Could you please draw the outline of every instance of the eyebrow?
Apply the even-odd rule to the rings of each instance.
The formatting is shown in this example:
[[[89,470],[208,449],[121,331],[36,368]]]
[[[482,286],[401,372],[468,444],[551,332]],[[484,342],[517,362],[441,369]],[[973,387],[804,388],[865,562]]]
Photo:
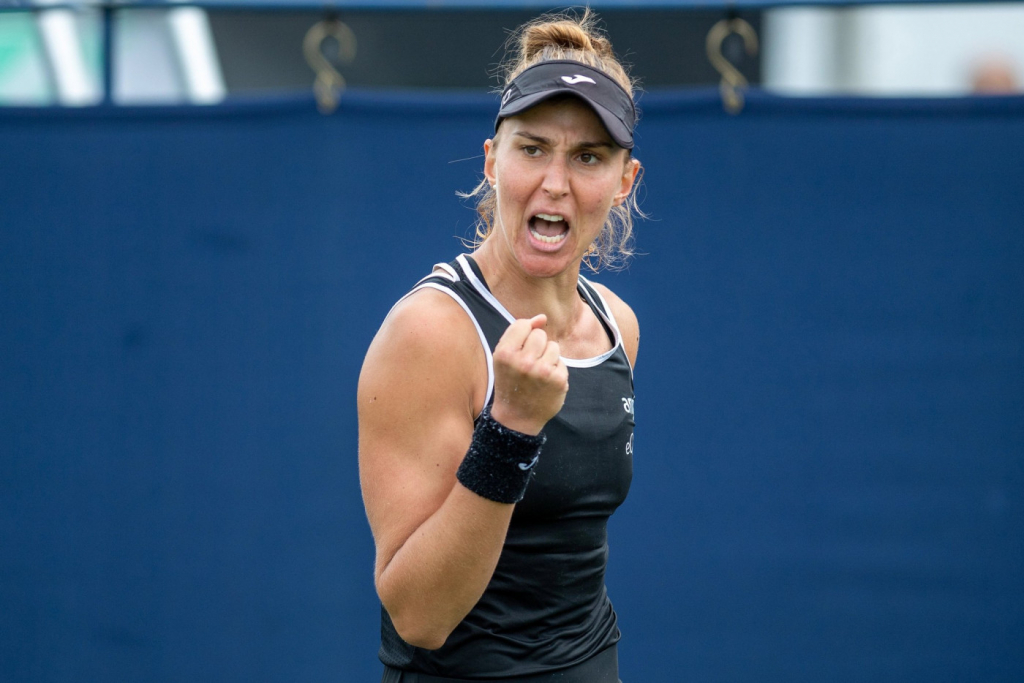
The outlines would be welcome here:
[[[513,137],[521,137],[540,144],[551,145],[553,141],[544,137],[521,131],[513,133]],[[602,141],[588,142],[582,142],[577,145],[578,148],[603,148],[612,149],[613,145],[609,142]]]

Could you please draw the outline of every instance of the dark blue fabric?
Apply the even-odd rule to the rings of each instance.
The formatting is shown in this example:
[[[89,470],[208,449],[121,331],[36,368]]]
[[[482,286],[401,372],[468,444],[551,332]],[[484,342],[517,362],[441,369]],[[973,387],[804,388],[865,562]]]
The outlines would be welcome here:
[[[448,260],[474,219],[453,193],[474,186],[496,106],[491,96],[393,96],[352,92],[335,116],[321,117],[310,100],[191,109],[0,110],[0,681],[355,681],[380,679],[371,545],[357,481],[354,389],[363,352],[388,308],[435,262]],[[1024,673],[1024,98],[915,101],[789,100],[752,93],[741,116],[724,115],[714,92],[651,94],[643,99],[636,154],[646,165],[638,257],[627,272],[600,277],[634,306],[643,327],[636,386],[635,476],[630,498],[611,521],[608,586],[624,634],[619,649],[623,681],[1019,681]]]

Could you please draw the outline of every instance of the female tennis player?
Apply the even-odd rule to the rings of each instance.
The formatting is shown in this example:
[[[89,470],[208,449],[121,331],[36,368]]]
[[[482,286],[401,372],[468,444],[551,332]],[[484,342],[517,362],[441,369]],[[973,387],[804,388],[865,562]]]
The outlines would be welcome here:
[[[452,683],[463,681],[617,683],[619,627],[604,584],[607,555],[607,519],[625,498],[631,481],[634,408],[632,373],[640,335],[633,311],[609,290],[580,276],[583,263],[601,266],[627,257],[639,163],[631,154],[636,117],[631,80],[588,14],[544,17],[521,28],[510,59],[493,138],[485,141],[484,180],[475,191],[480,219],[476,249],[438,266],[392,309],[368,350],[358,388],[360,476],[365,505],[376,546],[375,584],[382,604],[382,659],[385,683]]]

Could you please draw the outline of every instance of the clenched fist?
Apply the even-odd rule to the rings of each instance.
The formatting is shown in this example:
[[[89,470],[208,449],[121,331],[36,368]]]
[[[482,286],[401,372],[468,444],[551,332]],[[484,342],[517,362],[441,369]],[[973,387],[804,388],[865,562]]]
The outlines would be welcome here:
[[[541,314],[529,319],[518,319],[510,325],[499,341],[493,353],[493,363],[495,379],[494,390],[495,398],[491,413],[494,419],[506,427],[530,435],[538,435],[545,425],[562,407],[568,388],[568,370],[561,358],[558,343],[548,340],[545,328],[547,317]]]

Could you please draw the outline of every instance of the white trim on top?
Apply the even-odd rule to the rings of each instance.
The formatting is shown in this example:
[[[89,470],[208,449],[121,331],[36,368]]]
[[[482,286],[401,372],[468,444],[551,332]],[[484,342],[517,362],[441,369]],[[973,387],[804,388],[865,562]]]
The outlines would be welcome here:
[[[434,272],[433,274],[439,275],[448,279],[453,282],[458,282],[460,278],[456,270],[452,266],[447,263],[439,263],[434,265],[433,269],[441,269],[446,275]]]
[[[622,343],[619,330],[613,319],[609,319],[604,313],[601,306],[594,304],[594,308],[598,309],[598,313],[607,321],[613,330],[615,337],[615,342],[609,350],[595,357],[580,359],[559,356],[568,367],[585,368],[597,366],[609,358]],[[456,257],[465,272],[468,280],[481,296],[511,323],[515,321],[514,317],[493,295],[476,275],[464,254]],[[581,289],[586,297],[593,303],[585,289]]]
[[[457,273],[452,267],[445,263],[439,263],[434,265],[432,271],[415,283],[414,288],[425,282],[427,280],[433,277],[442,277],[452,282],[459,282],[459,277]],[[442,269],[439,273],[438,269]]]
[[[612,329],[617,343],[621,343],[622,339],[621,333],[610,307],[599,291],[592,282],[581,276],[580,280],[590,288],[581,288],[585,295],[594,304],[595,308],[599,311],[601,316]],[[595,302],[590,295],[590,289],[597,296],[599,303]]]
[[[462,254],[456,258],[462,267],[469,281],[478,292],[482,296],[510,323],[515,322],[515,318],[493,295],[490,291],[476,275],[468,261],[466,255]]]
[[[613,319],[609,317],[607,306],[598,305],[591,296],[587,288],[578,284],[577,289],[587,300],[595,310],[600,318],[611,328],[614,338],[614,342],[611,348],[607,351],[599,356],[589,359],[578,360],[574,359],[567,359],[563,357],[563,361],[568,365],[575,367],[592,367],[599,364],[611,356],[622,343],[621,334]],[[586,282],[584,278],[580,276],[580,280]]]
[[[394,304],[387,316],[404,300],[421,289],[431,288],[449,295],[467,314],[475,327],[486,357],[487,373],[487,389],[484,403],[484,407],[490,404],[494,386],[493,358],[488,341],[476,318],[466,304],[455,292],[444,286],[436,283],[424,282],[417,285]]]
[[[601,304],[596,307],[601,311],[603,316],[613,329],[616,339],[616,346],[622,346],[628,367],[629,367],[631,378],[633,374],[633,367],[628,355],[625,352],[625,348],[622,339],[621,331],[618,326],[611,308],[600,292],[598,288],[594,287],[592,282],[580,276],[581,280],[591,287],[591,288],[598,298]]]

